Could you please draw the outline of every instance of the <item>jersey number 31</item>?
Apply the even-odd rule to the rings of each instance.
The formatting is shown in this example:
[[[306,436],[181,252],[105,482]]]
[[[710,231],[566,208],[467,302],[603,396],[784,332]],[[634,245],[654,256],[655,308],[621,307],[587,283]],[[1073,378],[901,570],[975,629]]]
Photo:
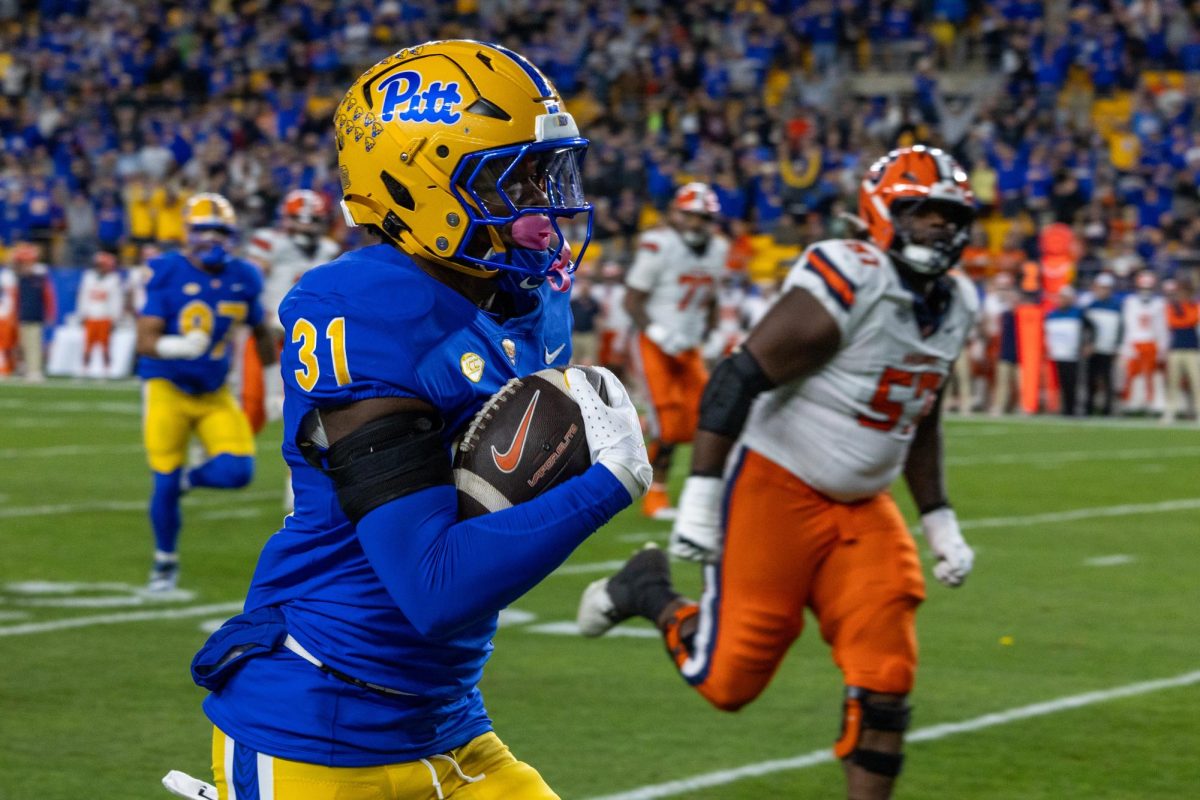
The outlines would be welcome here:
[[[317,356],[318,336],[316,325],[304,318],[299,318],[293,326],[290,338],[291,343],[299,345],[297,356],[301,366],[293,372],[297,383],[305,392],[311,392],[320,379],[321,365]],[[345,335],[345,317],[336,317],[329,322],[325,329],[325,338],[328,343],[329,355],[336,384],[340,386],[350,383],[352,379],[347,361]]]

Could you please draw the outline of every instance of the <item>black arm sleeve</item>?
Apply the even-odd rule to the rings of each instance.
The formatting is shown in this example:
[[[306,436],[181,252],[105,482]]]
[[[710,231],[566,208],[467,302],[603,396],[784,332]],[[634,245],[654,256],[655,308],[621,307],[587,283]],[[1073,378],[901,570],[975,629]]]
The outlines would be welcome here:
[[[443,421],[438,415],[425,411],[396,413],[368,422],[323,451],[324,434],[318,410],[307,413],[299,428],[296,443],[307,462],[321,470],[333,481],[339,502],[348,519],[355,524],[370,511],[391,501],[430,487],[453,484],[453,477],[449,454],[442,442]]]
[[[701,430],[734,439],[741,433],[753,402],[759,393],[775,387],[753,356],[746,349],[739,348],[716,365],[702,396],[699,426]]]

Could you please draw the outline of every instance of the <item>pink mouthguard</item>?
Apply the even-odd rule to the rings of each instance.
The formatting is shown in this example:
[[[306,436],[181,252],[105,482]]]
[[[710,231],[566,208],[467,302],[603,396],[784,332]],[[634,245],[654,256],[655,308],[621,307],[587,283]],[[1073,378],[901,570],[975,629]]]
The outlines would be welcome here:
[[[512,224],[512,236],[515,243],[521,247],[536,250],[544,250],[549,249],[553,230],[550,220],[546,215],[528,215],[520,217]]]

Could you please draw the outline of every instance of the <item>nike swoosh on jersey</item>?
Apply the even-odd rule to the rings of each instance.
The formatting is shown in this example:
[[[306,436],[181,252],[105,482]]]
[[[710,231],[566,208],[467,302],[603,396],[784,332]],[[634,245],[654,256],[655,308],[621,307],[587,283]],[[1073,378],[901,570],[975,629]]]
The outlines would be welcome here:
[[[516,433],[507,450],[501,454],[493,444],[491,452],[494,463],[501,472],[507,474],[513,472],[521,460],[533,414],[540,396],[540,390],[537,390],[524,413]]]
[[[546,364],[549,365],[555,360],[565,347],[565,342],[551,352],[547,347],[544,354]]]

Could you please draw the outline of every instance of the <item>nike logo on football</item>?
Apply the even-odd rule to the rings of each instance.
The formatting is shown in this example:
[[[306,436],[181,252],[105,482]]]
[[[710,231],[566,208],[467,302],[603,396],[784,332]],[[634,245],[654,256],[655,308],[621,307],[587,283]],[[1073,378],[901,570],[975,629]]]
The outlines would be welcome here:
[[[544,355],[546,364],[549,365],[558,357],[565,347],[565,342],[551,352],[546,346]]]
[[[540,390],[537,390],[524,413],[514,438],[505,452],[500,453],[493,444],[491,452],[494,463],[501,472],[507,474],[515,470],[521,459],[535,408],[540,396]]]

